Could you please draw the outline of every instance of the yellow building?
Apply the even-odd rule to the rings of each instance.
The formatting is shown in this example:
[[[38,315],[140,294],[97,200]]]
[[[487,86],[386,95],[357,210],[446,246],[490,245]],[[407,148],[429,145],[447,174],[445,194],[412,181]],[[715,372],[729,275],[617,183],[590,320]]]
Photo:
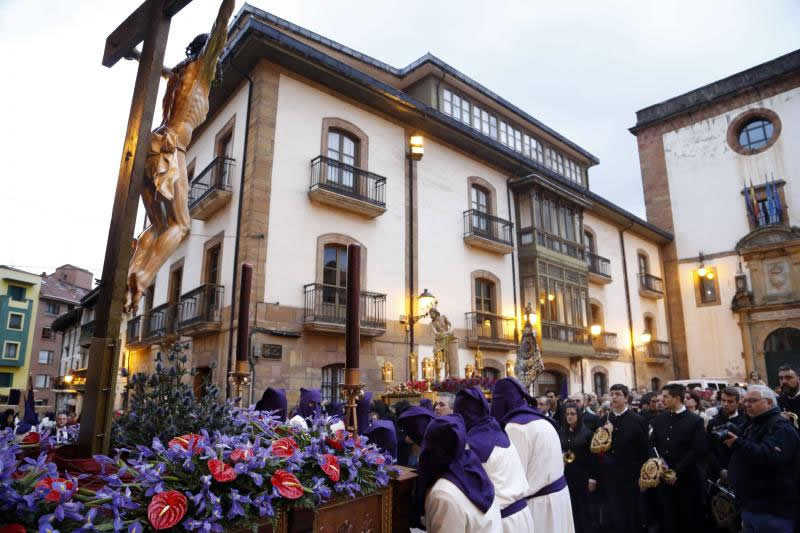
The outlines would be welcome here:
[[[11,397],[13,389],[26,390],[31,355],[41,280],[40,276],[6,266],[0,264],[0,406],[11,403],[12,408],[21,403],[20,397]]]

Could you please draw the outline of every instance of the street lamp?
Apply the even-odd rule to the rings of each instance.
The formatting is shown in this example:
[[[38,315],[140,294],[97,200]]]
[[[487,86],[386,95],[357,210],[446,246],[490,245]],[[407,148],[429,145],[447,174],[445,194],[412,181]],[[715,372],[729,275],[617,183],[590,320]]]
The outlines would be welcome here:
[[[640,340],[645,345],[651,342],[652,336],[650,332],[651,331],[646,330],[640,335]]]
[[[407,325],[409,337],[409,379],[414,379],[417,373],[417,357],[414,351],[414,325],[423,318],[429,315],[430,311],[436,303],[436,298],[426,288],[417,298],[419,307],[422,312],[420,315],[413,315],[413,308],[413,304],[409,306],[412,314],[410,314],[407,321]]]
[[[436,299],[426,288],[418,297],[419,308],[425,312],[416,319],[418,320],[422,318],[427,315],[430,309],[433,305],[435,303]]]
[[[601,325],[597,324],[593,324],[590,329],[591,335],[595,337],[597,337],[602,332],[602,328]]]
[[[410,150],[410,156],[412,160],[417,161],[421,159],[424,154],[424,138],[420,135],[414,135],[409,138]]]

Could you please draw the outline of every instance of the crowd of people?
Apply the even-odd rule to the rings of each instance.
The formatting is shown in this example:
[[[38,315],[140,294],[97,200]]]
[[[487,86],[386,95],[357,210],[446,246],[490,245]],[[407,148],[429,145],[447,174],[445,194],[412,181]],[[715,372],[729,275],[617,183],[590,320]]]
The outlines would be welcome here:
[[[552,392],[535,399],[514,377],[497,380],[490,397],[474,386],[454,394],[439,394],[435,402],[425,399],[415,406],[404,400],[389,406],[367,392],[357,405],[357,430],[404,465],[416,469],[419,477],[411,505],[411,525],[432,532],[564,532],[589,533],[602,531],[663,533],[701,531],[793,532],[798,514],[800,447],[796,415],[800,414],[800,381],[797,369],[784,365],[779,372],[779,391],[754,382],[715,391],[687,388],[673,383],[656,392],[631,391],[623,384],[612,385],[607,395],[575,393],[564,399]],[[306,425],[305,418],[322,414],[341,419],[345,413],[341,403],[322,404],[320,391],[302,389],[299,404],[289,413],[284,390],[269,387],[255,408],[277,412],[291,424]],[[643,466],[657,458],[666,473],[655,485],[642,486]],[[595,450],[601,427],[610,435],[610,443],[601,451]]]

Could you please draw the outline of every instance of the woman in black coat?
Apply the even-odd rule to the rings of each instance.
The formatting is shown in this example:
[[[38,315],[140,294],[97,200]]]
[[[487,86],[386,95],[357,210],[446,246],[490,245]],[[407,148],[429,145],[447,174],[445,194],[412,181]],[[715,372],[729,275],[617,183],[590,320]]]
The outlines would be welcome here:
[[[589,492],[594,491],[596,486],[595,457],[590,451],[590,447],[593,434],[583,423],[581,411],[573,404],[568,403],[565,409],[565,422],[559,432],[561,441],[561,445],[565,458],[565,475],[571,499],[573,518],[576,533],[587,533],[592,531],[589,509]]]

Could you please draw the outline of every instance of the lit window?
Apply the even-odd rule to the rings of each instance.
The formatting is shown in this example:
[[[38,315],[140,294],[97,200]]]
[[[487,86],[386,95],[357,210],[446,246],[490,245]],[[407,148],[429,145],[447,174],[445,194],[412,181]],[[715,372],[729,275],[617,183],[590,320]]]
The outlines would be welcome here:
[[[774,127],[771,121],[762,118],[758,118],[749,122],[740,130],[739,137],[739,143],[743,148],[752,149],[757,149],[766,146],[769,141],[772,137],[774,132]]]

